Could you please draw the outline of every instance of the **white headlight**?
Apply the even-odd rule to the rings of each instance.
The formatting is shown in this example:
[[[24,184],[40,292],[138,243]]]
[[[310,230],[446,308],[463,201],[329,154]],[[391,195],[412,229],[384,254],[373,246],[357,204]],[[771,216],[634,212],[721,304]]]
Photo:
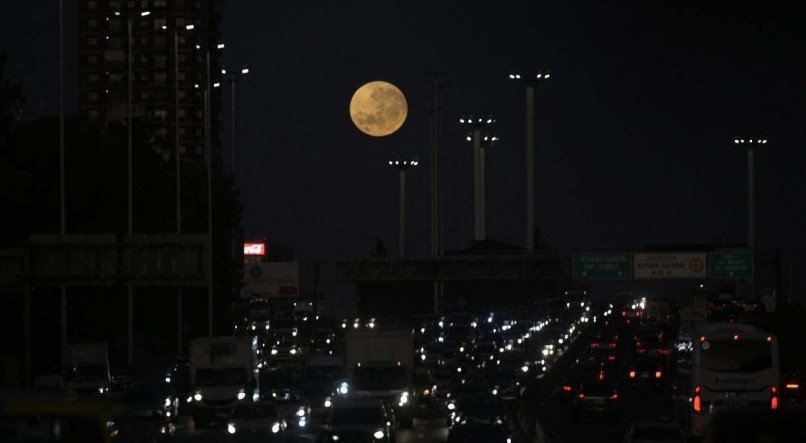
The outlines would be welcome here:
[[[274,422],[272,425],[271,429],[272,433],[278,433],[280,430],[280,423],[278,422]]]
[[[243,391],[242,391],[237,394],[237,399],[239,400],[243,400],[246,396],[245,392]]]
[[[339,393],[344,395],[348,393],[348,384],[345,382],[344,382],[340,385],[339,389]]]
[[[324,402],[324,407],[326,408],[330,408],[332,405],[332,401],[330,399],[326,399]]]
[[[271,351],[271,355],[277,355],[278,352],[277,349],[272,349]]]
[[[289,354],[295,355],[297,352],[298,351],[294,348],[292,348],[289,352],[291,353]]]
[[[383,438],[385,434],[384,433],[382,430],[378,430],[373,434],[374,438],[379,440]]]
[[[165,399],[164,404],[165,407],[169,407],[171,404],[171,400],[169,397]]]
[[[453,403],[449,403],[447,406],[448,409],[450,410],[454,410],[455,408],[455,404]]]
[[[296,411],[296,415],[299,417],[301,417],[305,416],[305,412],[304,408],[301,408]]]
[[[200,401],[204,398],[203,397],[200,393],[196,393],[193,397],[195,401]]]
[[[229,434],[233,434],[236,433],[236,428],[233,424],[229,423],[227,427],[227,431]]]

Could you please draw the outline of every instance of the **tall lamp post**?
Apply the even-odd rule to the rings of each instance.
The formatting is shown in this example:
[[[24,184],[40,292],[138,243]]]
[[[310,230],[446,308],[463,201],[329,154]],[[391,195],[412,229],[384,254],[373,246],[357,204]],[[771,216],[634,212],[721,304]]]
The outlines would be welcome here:
[[[747,208],[747,215],[748,219],[747,224],[747,246],[751,253],[754,252],[755,244],[754,224],[755,226],[754,214],[755,210],[754,193],[754,146],[767,144],[767,138],[749,139],[738,138],[733,140],[735,145],[746,148],[747,152]],[[750,282],[752,286],[754,278],[754,272],[751,272]]]
[[[415,158],[413,159],[399,159],[389,160],[388,164],[398,170],[399,188],[399,203],[398,248],[398,256],[405,256],[405,238],[406,216],[406,172],[409,168],[419,166],[419,161]]]
[[[526,95],[526,147],[525,152],[526,174],[526,249],[531,252],[534,247],[534,236],[535,232],[534,211],[534,140],[535,136],[534,121],[534,93],[537,83],[541,81],[548,80],[551,76],[550,71],[539,71],[530,74],[512,73],[508,74],[510,79],[519,81],[525,85]]]
[[[238,69],[221,69],[221,75],[228,76],[231,88],[231,125],[230,129],[231,133],[231,169],[234,179],[236,176],[236,112],[236,85],[239,79],[249,74],[250,70],[248,66],[244,65]]]
[[[481,241],[485,239],[483,210],[484,208],[483,171],[482,146],[482,131],[496,121],[491,116],[483,117],[471,117],[460,117],[459,124],[470,126],[471,132],[466,138],[473,143],[474,168],[474,241]]]
[[[481,226],[483,239],[486,239],[486,151],[494,147],[494,146],[500,139],[497,135],[486,133],[481,137],[480,154],[480,166],[481,210]]]

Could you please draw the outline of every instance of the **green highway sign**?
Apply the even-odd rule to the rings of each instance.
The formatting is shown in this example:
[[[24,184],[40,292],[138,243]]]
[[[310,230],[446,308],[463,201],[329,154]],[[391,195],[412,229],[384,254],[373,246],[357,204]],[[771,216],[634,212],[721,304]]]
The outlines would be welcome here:
[[[632,254],[607,254],[585,253],[573,255],[573,275],[574,279],[627,279],[631,278],[632,260]]]
[[[739,279],[752,277],[753,273],[753,254],[749,251],[719,251],[709,253],[708,262],[708,274],[709,278]]]

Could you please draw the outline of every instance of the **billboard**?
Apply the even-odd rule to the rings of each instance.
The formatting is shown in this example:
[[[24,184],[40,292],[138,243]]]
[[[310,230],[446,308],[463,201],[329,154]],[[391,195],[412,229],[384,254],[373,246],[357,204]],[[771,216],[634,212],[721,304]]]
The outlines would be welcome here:
[[[633,277],[636,279],[660,279],[667,278],[671,279],[684,278],[703,279],[707,277],[706,257],[706,253],[636,253],[633,258]]]
[[[243,256],[264,256],[266,253],[266,248],[265,243],[244,243]]]
[[[253,263],[245,265],[244,286],[242,293],[242,297],[250,297],[254,296],[269,297],[294,297],[298,296],[299,290],[299,267],[297,262],[268,262],[264,263]]]

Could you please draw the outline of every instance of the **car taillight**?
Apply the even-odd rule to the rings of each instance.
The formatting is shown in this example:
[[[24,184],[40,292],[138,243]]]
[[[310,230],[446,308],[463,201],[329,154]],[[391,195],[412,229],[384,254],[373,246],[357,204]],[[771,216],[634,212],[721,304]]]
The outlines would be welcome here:
[[[609,357],[608,355],[608,360],[610,361],[614,361],[616,360],[616,356],[614,355],[610,355]]]
[[[600,344],[599,346],[599,343],[594,343],[590,346],[593,348],[599,348]]]
[[[578,395],[578,399],[582,400],[583,398],[584,400],[585,396],[583,393],[579,393]]]
[[[655,378],[661,378],[662,374],[662,372],[660,371],[656,371],[655,374]]]
[[[694,395],[692,404],[693,410],[696,413],[701,413],[702,411],[701,388],[700,386],[696,386],[694,389]]]
[[[666,355],[668,354],[668,350],[665,348],[659,348],[657,352],[662,355]]]
[[[636,376],[636,371],[629,371],[629,378],[635,378]]]
[[[772,410],[777,410],[778,408],[778,399],[777,392],[778,390],[776,386],[772,386],[771,388],[771,392],[772,396],[770,402],[770,406]]]
[[[564,385],[562,388],[563,391],[566,392],[570,392],[572,389],[572,387],[568,385]]]
[[[598,373],[598,378],[600,381],[604,380],[604,371],[600,370],[599,375]]]
[[[617,400],[618,398],[618,394],[614,392],[611,397],[612,400]]]

